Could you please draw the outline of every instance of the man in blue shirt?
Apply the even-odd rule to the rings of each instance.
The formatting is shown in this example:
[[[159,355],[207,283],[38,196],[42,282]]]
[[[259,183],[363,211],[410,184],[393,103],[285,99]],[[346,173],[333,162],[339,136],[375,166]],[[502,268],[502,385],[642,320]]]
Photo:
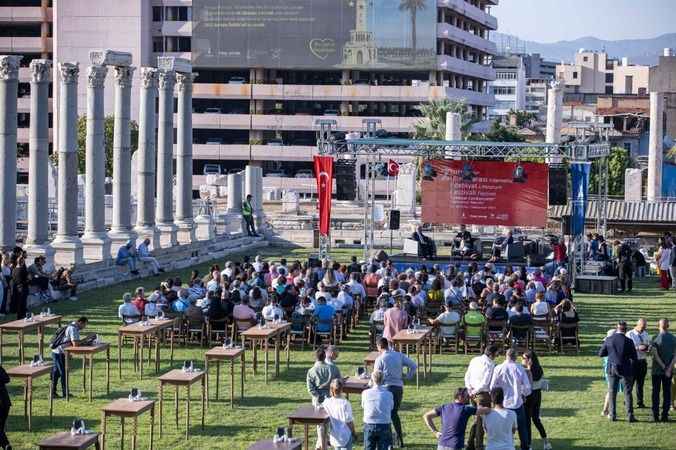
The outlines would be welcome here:
[[[371,377],[371,381],[372,387],[363,391],[362,394],[361,404],[363,409],[364,435],[364,450],[390,450],[392,443],[391,424],[391,413],[394,406],[394,401],[391,392],[383,386],[384,376],[383,372],[375,370]]]
[[[146,238],[139,246],[137,250],[138,259],[142,262],[149,264],[154,275],[158,275],[160,272],[164,272],[164,269],[161,268],[157,259],[151,256],[149,248],[151,241],[150,239]]]
[[[461,450],[465,447],[464,442],[466,427],[470,417],[477,414],[483,415],[491,411],[491,407],[476,407],[468,405],[470,397],[466,388],[458,388],[455,395],[453,403],[446,404],[429,411],[424,414],[423,418],[426,424],[438,440],[438,445],[437,450]],[[434,417],[441,417],[441,431],[438,431],[433,421]]]
[[[129,267],[130,273],[134,275],[138,275],[136,250],[132,241],[131,241],[126,244],[120,247],[118,251],[115,263],[116,265],[121,266],[127,265]]]
[[[317,306],[315,307],[314,316],[317,322],[316,331],[325,333],[331,331],[332,324],[333,318],[335,314],[335,310],[332,306],[328,305],[324,297],[319,297],[317,300]]]
[[[374,370],[382,371],[384,378],[383,383],[392,394],[394,401],[394,406],[392,410],[392,423],[394,427],[400,447],[404,447],[402,428],[400,419],[398,413],[403,397],[404,371],[405,366],[407,369],[406,379],[414,378],[417,367],[416,363],[405,355],[390,348],[386,338],[381,338],[378,342],[378,350],[380,354],[376,360],[374,366]]]

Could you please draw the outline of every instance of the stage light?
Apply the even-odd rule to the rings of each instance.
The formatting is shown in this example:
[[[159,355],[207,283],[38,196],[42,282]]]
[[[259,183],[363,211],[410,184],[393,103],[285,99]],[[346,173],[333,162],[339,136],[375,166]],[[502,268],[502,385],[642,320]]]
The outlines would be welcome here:
[[[518,164],[514,170],[513,173],[513,181],[517,183],[525,183],[527,178],[527,176],[526,172],[524,168],[521,164]]]

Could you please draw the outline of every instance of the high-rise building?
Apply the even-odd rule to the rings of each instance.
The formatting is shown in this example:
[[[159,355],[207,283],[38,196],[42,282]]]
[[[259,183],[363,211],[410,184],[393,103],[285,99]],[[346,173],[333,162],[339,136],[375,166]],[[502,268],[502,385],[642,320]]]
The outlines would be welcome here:
[[[525,110],[526,106],[526,67],[523,55],[513,55],[511,56],[499,56],[494,59],[493,66],[496,71],[496,79],[490,83],[491,91],[495,96],[495,104],[489,108],[488,119],[504,119],[508,114],[510,110],[519,111]]]
[[[496,0],[259,0],[63,0],[1,0],[0,12],[1,35],[12,33],[26,19],[32,24],[31,37],[0,37],[0,51],[81,63],[78,114],[86,114],[86,81],[84,75],[90,49],[106,48],[133,53],[133,66],[156,66],[158,55],[189,58],[197,75],[194,86],[193,105],[194,175],[203,175],[206,164],[218,164],[223,171],[241,169],[249,161],[259,162],[266,172],[289,176],[308,173],[315,148],[317,118],[335,119],[337,131],[362,131],[364,119],[380,120],[380,127],[400,135],[407,134],[420,118],[418,104],[434,99],[464,99],[477,119],[485,117],[495,98],[486,85],[496,77],[491,62],[497,48],[489,39],[490,32],[497,29],[497,20],[489,13]],[[105,106],[106,114],[113,114],[113,74],[107,73]],[[138,69],[134,76],[131,119],[138,119]],[[28,143],[28,121],[20,122],[20,142]],[[195,187],[201,183],[200,176],[195,176]]]

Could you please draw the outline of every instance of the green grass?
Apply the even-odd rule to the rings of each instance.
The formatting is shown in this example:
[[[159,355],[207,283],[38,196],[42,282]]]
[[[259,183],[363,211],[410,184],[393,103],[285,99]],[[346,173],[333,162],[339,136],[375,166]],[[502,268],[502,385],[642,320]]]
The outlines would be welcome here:
[[[647,317],[651,334],[656,330],[656,320],[662,316],[676,318],[676,294],[658,291],[656,279],[649,279],[638,284],[633,295],[611,297],[582,295],[576,297],[581,318],[582,355],[578,356],[546,356],[541,359],[552,389],[543,398],[543,421],[555,449],[676,449],[675,425],[649,423],[649,409],[637,410],[638,424],[628,424],[624,418],[621,396],[617,396],[620,422],[612,424],[600,416],[605,388],[600,359],[594,354],[606,331],[620,318],[633,322],[639,316]],[[178,430],[173,423],[173,405],[171,393],[166,393],[165,424],[163,439],[156,439],[155,449],[243,449],[256,440],[271,437],[277,426],[285,426],[287,414],[309,400],[304,381],[306,371],[312,364],[312,351],[292,351],[290,371],[282,367],[281,378],[271,380],[266,387],[260,374],[255,378],[248,369],[244,404],[231,411],[228,403],[229,381],[224,370],[221,375],[221,401],[210,403],[204,431],[199,426],[200,402],[193,401],[191,439],[184,441],[184,401],[180,406],[181,421]],[[78,396],[69,402],[56,399],[53,420],[49,420],[47,398],[47,378],[39,379],[34,389],[33,433],[28,433],[23,419],[22,387],[15,381],[9,385],[14,404],[6,427],[15,449],[32,449],[44,437],[66,429],[75,416],[83,417],[90,429],[100,430],[100,408],[111,400],[125,395],[135,385],[151,398],[157,399],[158,384],[153,373],[140,382],[131,367],[131,348],[127,346],[123,363],[123,379],[118,381],[116,361],[112,363],[111,394],[105,394],[105,366],[100,359],[95,367],[94,403],[88,403],[82,389],[80,362],[75,360],[70,389]],[[436,445],[420,418],[424,412],[450,399],[453,391],[462,384],[465,368],[471,356],[459,355],[434,356],[434,371],[417,392],[413,384],[405,388],[402,419],[409,449],[434,449]],[[116,331],[119,325],[116,314],[122,293],[141,285],[151,288],[158,283],[158,278],[127,283],[84,293],[78,302],[61,302],[53,305],[53,310],[71,319],[84,314],[91,319],[88,331],[96,332],[113,345],[112,356],[116,355]],[[344,374],[352,374],[367,351],[366,327],[363,321],[358,330],[343,343],[338,364]],[[307,249],[283,249],[268,247],[263,253],[272,257],[303,258],[309,253]],[[175,358],[176,368],[183,359],[203,360],[204,349],[194,346],[178,349]],[[11,335],[5,339],[5,369],[17,365],[15,337]],[[108,420],[108,449],[119,448],[120,420]],[[149,422],[146,414],[139,421],[139,448],[148,448]],[[359,430],[362,416],[357,396],[352,396],[352,402]],[[162,351],[161,372],[169,370],[168,352]],[[338,261],[347,259],[351,251],[335,251],[334,256]],[[27,356],[35,352],[35,337],[30,335]],[[538,437],[533,443],[533,449],[543,448]],[[208,264],[197,267],[202,274],[208,270]],[[650,399],[650,381],[646,387],[646,398]],[[130,439],[131,425],[127,423],[126,437]],[[186,279],[189,269],[177,273]],[[198,390],[195,386],[192,397],[197,398]]]

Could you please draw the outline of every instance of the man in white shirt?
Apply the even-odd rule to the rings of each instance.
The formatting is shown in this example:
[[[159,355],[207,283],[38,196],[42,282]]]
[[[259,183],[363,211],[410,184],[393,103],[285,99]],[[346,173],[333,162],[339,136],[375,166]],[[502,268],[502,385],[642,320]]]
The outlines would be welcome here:
[[[366,297],[366,293],[364,288],[362,284],[358,280],[358,274],[353,272],[350,276],[350,280],[347,284],[350,288],[350,292],[353,296],[358,295],[361,297],[362,301],[365,301]]]
[[[371,388],[364,390],[361,395],[361,404],[363,409],[364,437],[364,450],[381,450],[390,448],[393,442],[391,427],[391,412],[394,407],[394,398],[391,392],[383,385],[384,375],[382,371],[374,370],[371,376]]]
[[[260,255],[256,255],[255,260],[252,264],[253,267],[256,272],[260,272],[261,270],[262,264],[261,257]]]
[[[464,377],[465,385],[471,397],[473,405],[478,406],[487,407],[491,407],[490,386],[495,365],[494,360],[498,353],[498,347],[492,344],[486,347],[483,355],[473,358],[470,363]],[[468,450],[483,448],[484,430],[482,421],[482,417],[477,415],[475,422],[471,427],[467,446]]]
[[[83,316],[76,321],[67,326],[61,336],[60,329],[51,344],[53,364],[51,373],[52,383],[52,397],[59,398],[56,388],[59,378],[61,381],[63,397],[70,396],[67,392],[66,383],[65,358],[65,353],[64,349],[71,346],[75,347],[80,345],[80,331],[85,329],[88,322],[88,318]]]
[[[119,306],[118,311],[118,317],[127,323],[131,323],[136,321],[140,319],[141,312],[137,308],[134,304],[131,303],[132,298],[131,293],[124,293],[123,296],[123,303]],[[129,318],[126,321],[125,318]]]
[[[161,268],[157,259],[151,256],[149,249],[150,243],[150,239],[146,238],[139,246],[137,250],[138,259],[142,262],[146,263],[150,266],[152,271],[154,275],[158,275],[160,272],[164,272],[164,269]]]
[[[429,322],[432,326],[439,327],[439,331],[441,338],[455,337],[457,330],[457,326],[461,319],[459,313],[453,310],[453,306],[450,302],[446,302],[444,311],[434,319],[429,319]]]
[[[637,355],[637,360],[634,367],[635,375],[637,402],[637,408],[645,408],[644,399],[643,395],[645,379],[647,372],[647,361],[648,351],[651,340],[646,330],[647,324],[645,318],[639,318],[635,327],[626,333],[626,337],[632,340],[635,346]]]
[[[492,389],[499,387],[503,389],[504,395],[504,407],[515,412],[517,416],[518,430],[521,450],[529,450],[530,444],[530,431],[523,403],[523,399],[531,394],[531,382],[524,368],[516,362],[517,351],[511,347],[506,353],[505,362],[495,367],[490,387]]]
[[[262,309],[262,315],[265,320],[269,322],[273,321],[277,318],[282,319],[284,316],[283,310],[278,306],[277,298],[273,295],[271,298],[270,303]]]
[[[342,397],[344,383],[342,379],[332,379],[330,387],[330,397],[325,399],[322,404],[323,408],[329,416],[330,420],[330,427],[329,442],[332,447],[338,449],[351,449],[356,438],[356,432],[354,426],[354,420],[351,406],[349,401]]]

